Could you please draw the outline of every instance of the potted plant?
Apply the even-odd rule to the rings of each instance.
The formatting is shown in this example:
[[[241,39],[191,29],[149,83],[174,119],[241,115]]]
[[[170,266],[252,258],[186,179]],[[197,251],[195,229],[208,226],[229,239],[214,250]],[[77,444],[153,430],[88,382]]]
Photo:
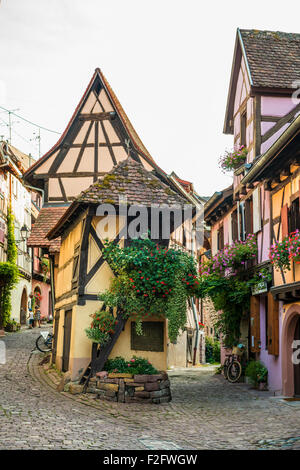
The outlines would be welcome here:
[[[267,383],[268,371],[267,369],[261,361],[257,361],[251,360],[253,361],[250,361],[246,368],[245,374],[247,378],[248,377],[254,388],[261,390],[267,390]]]

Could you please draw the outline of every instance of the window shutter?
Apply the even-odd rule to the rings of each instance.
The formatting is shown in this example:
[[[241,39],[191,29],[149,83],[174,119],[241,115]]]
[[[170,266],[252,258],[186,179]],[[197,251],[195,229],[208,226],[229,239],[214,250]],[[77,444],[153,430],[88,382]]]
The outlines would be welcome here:
[[[234,210],[231,215],[231,233],[232,237],[231,238],[231,242],[233,242],[237,240],[238,238],[238,225],[237,210]]]
[[[250,342],[251,352],[260,352],[260,298],[257,296],[252,296],[250,299],[250,336],[251,334]]]
[[[253,192],[252,196],[253,200],[253,233],[258,233],[261,229],[261,195],[260,188],[256,188]]]
[[[245,235],[251,234],[253,231],[253,207],[252,198],[250,198],[245,201]]]
[[[227,229],[228,227],[228,236],[227,243],[230,244],[232,243],[232,215],[231,212],[228,216]]]
[[[288,222],[288,204],[285,204],[281,209],[281,216],[282,234],[282,238],[284,238],[287,236],[288,236],[289,231]]]
[[[274,299],[273,295],[269,291],[268,296],[268,346],[267,344],[268,353],[274,355],[279,355],[279,302]]]
[[[218,249],[218,233],[216,229],[213,229],[211,233],[212,251],[212,256],[213,256],[217,253]]]

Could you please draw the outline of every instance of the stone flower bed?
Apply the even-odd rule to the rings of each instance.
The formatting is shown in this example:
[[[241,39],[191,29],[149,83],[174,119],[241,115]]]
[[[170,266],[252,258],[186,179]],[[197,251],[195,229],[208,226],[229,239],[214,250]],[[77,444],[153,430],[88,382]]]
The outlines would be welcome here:
[[[97,394],[97,397],[104,400],[127,403],[137,402],[144,403],[153,403],[157,404],[170,402],[171,400],[170,382],[167,373],[163,372],[153,375],[132,375],[128,373],[108,373],[103,371],[96,374],[96,377],[91,378],[87,390],[90,393]]]

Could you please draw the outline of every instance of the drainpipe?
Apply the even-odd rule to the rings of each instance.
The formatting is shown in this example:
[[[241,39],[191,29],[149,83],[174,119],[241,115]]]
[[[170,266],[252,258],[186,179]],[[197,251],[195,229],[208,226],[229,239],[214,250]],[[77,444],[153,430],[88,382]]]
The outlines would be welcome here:
[[[55,255],[50,255],[49,253],[50,269],[50,277],[51,295],[51,306],[52,318],[54,321],[54,314],[55,296],[55,292],[54,275]]]
[[[44,197],[45,191],[43,189],[32,186],[25,184],[25,183],[24,181],[24,186],[27,188],[32,189],[36,191],[41,192],[42,196],[42,208],[44,204]]]

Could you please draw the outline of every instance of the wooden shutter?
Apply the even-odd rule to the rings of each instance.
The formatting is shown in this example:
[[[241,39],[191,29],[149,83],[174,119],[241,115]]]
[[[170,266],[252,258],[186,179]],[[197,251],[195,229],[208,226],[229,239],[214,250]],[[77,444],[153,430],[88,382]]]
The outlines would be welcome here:
[[[250,342],[251,352],[260,352],[260,298],[257,296],[252,296],[250,299]]]
[[[268,296],[268,336],[268,346],[267,344],[268,353],[274,355],[279,355],[279,302],[274,299],[273,295],[269,291]]]
[[[224,247],[224,229],[222,224],[219,228],[218,233],[218,250],[222,250]]]
[[[228,229],[228,236],[227,243],[230,244],[232,243],[232,214],[229,214],[228,217],[227,227]]]
[[[233,242],[237,240],[238,238],[238,221],[237,210],[234,210],[232,213],[231,217],[232,231],[232,240]]]
[[[245,229],[246,235],[251,234],[253,231],[253,203],[252,198],[250,198],[245,201]]]
[[[281,216],[282,234],[282,239],[288,236],[289,231],[288,220],[288,204],[285,204],[281,209]]]

